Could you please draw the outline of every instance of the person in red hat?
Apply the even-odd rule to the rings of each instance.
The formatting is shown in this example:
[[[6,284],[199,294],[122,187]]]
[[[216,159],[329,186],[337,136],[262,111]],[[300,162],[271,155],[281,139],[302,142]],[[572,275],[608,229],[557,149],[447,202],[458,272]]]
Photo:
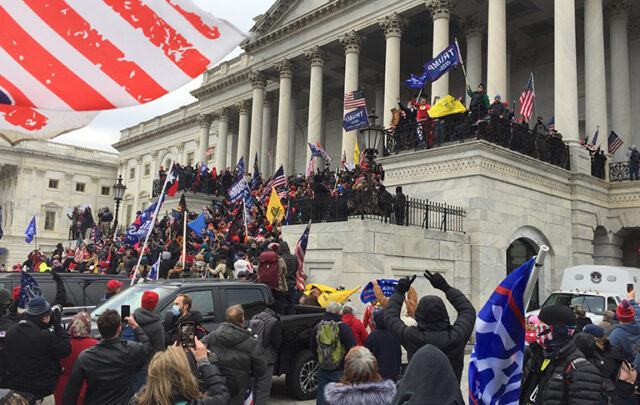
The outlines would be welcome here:
[[[105,301],[121,292],[121,287],[123,284],[123,282],[118,282],[117,280],[113,279],[107,283],[106,292],[105,296],[101,299],[101,301]]]
[[[141,307],[135,310],[133,316],[136,321],[145,333],[151,342],[152,350],[145,364],[135,377],[132,383],[132,395],[138,392],[141,387],[146,383],[148,366],[151,358],[156,353],[165,350],[165,343],[164,328],[159,315],[153,312],[157,305],[159,300],[159,295],[153,291],[144,291],[141,300]]]

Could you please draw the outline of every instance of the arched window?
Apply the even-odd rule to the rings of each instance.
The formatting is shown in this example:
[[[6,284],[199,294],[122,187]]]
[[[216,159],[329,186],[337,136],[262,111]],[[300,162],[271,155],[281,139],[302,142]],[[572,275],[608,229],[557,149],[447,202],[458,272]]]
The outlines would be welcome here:
[[[506,254],[506,260],[507,266],[506,271],[507,275],[529,260],[533,256],[537,254],[538,248],[530,241],[524,238],[518,238],[508,248]],[[537,281],[533,292],[529,306],[527,310],[532,310],[540,308],[539,295],[539,282]]]

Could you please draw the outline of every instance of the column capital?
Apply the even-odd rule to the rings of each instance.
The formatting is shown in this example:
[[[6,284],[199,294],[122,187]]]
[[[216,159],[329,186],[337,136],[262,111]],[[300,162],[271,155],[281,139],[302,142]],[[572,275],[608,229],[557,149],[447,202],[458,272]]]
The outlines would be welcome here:
[[[264,108],[266,108],[271,107],[273,102],[275,101],[275,97],[273,93],[274,92],[265,92],[264,99],[264,105],[263,103]]]
[[[219,121],[224,121],[228,122],[229,120],[229,112],[228,108],[224,107],[220,108],[214,112],[215,116],[217,117]]]
[[[251,84],[253,89],[261,88],[264,89],[266,85],[266,79],[263,73],[258,71],[252,71],[249,76],[249,80]]]
[[[305,56],[309,62],[311,67],[318,66],[323,67],[326,57],[326,52],[319,46],[314,46],[311,48],[306,50],[304,53]]]
[[[385,34],[385,38],[394,37],[401,37],[402,33],[408,24],[408,19],[400,15],[396,11],[390,15],[386,16],[384,20],[379,23],[380,26]]]
[[[292,78],[293,74],[293,65],[291,61],[287,59],[283,59],[282,61],[278,62],[275,66],[276,71],[278,71],[280,79],[291,78]]]
[[[210,114],[199,114],[198,119],[197,118],[200,128],[206,129],[210,128],[212,120],[212,118]]]
[[[629,40],[632,40],[640,38],[640,22],[633,22],[628,25],[628,34]]]
[[[615,18],[623,17],[627,17],[631,9],[631,0],[609,0],[605,6],[605,12],[610,19]]]
[[[248,114],[250,105],[249,104],[247,100],[241,100],[237,102],[236,101],[235,106],[238,110],[240,115],[244,115]]]
[[[463,24],[465,37],[482,36],[484,33],[486,25],[477,15],[473,15],[464,20]]]
[[[339,38],[339,42],[343,47],[345,51],[345,54],[352,53],[359,53],[361,47],[364,43],[365,39],[359,34],[356,31],[352,30]]]
[[[433,20],[441,18],[450,18],[450,10],[455,7],[455,0],[426,0],[425,4],[428,10],[431,15]]]
[[[158,158],[159,152],[158,150],[153,150],[155,151],[152,151],[151,155],[154,160],[156,160]]]

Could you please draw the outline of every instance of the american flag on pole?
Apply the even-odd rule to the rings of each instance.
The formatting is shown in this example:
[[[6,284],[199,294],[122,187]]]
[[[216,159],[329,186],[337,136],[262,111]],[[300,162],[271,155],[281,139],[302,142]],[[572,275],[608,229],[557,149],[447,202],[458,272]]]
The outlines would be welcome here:
[[[531,117],[535,95],[534,82],[534,78],[533,73],[531,73],[527,84],[519,100],[520,104],[520,108],[519,112],[527,122]]]
[[[154,100],[191,81],[223,58],[244,39],[245,35],[231,24],[199,9],[192,0],[25,0],[21,1],[3,1],[0,5],[0,64],[3,68],[0,74],[0,136],[13,144],[26,139],[50,139],[62,133],[88,124],[99,111],[142,104]]]
[[[84,258],[85,249],[85,245],[83,242],[80,248],[77,246],[73,257],[74,261],[79,264],[80,263],[82,262]]]
[[[276,188],[281,187],[286,185],[287,182],[282,164],[278,169],[274,175],[269,181],[263,191],[261,195],[260,199],[264,199],[268,195],[270,194],[272,188]]]
[[[364,97],[364,91],[360,89],[361,90],[350,91],[352,92],[345,93],[344,98],[344,110],[355,109],[355,108],[366,107],[366,101]]]
[[[311,222],[309,222],[305,230],[296,245],[295,254],[297,260],[296,283],[296,287],[303,292],[305,285],[304,260],[307,248]]]
[[[554,120],[555,121],[554,117],[553,116],[550,121],[547,124],[547,131],[550,132],[554,130],[555,128]]]
[[[609,153],[613,154],[623,145],[623,141],[617,135],[614,131],[611,131],[611,132],[608,138],[608,149]]]

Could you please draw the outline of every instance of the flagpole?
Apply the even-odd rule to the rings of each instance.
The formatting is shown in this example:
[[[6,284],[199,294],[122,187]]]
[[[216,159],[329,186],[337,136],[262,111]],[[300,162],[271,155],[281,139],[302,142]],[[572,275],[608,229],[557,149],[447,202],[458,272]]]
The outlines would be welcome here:
[[[186,264],[186,254],[187,232],[187,215],[188,211],[186,207],[186,202],[185,200],[185,204],[183,216],[183,244],[181,258],[183,266],[183,270],[185,268]]]
[[[525,306],[524,305],[525,311],[528,306],[533,293],[534,288],[539,277],[540,272],[544,263],[546,256],[549,251],[549,247],[545,245],[541,245],[539,249],[538,255],[536,257],[535,264],[529,279],[523,295]]]
[[[458,50],[458,55],[460,59],[462,68],[466,83],[468,82],[467,77],[466,71],[463,59],[461,54],[460,49],[458,42],[457,37],[455,39],[456,46]]]
[[[138,269],[141,262],[142,257],[147,247],[149,238],[154,228],[159,210],[161,205],[160,201],[164,202],[164,195],[166,188],[167,183],[169,176],[167,175],[165,179],[161,193],[156,205],[153,216],[152,220],[151,225],[145,239],[141,252],[140,252],[137,264],[136,264],[134,273],[131,279],[131,286],[135,283],[137,276]],[[174,162],[172,161],[170,166],[170,172],[173,168]]]

